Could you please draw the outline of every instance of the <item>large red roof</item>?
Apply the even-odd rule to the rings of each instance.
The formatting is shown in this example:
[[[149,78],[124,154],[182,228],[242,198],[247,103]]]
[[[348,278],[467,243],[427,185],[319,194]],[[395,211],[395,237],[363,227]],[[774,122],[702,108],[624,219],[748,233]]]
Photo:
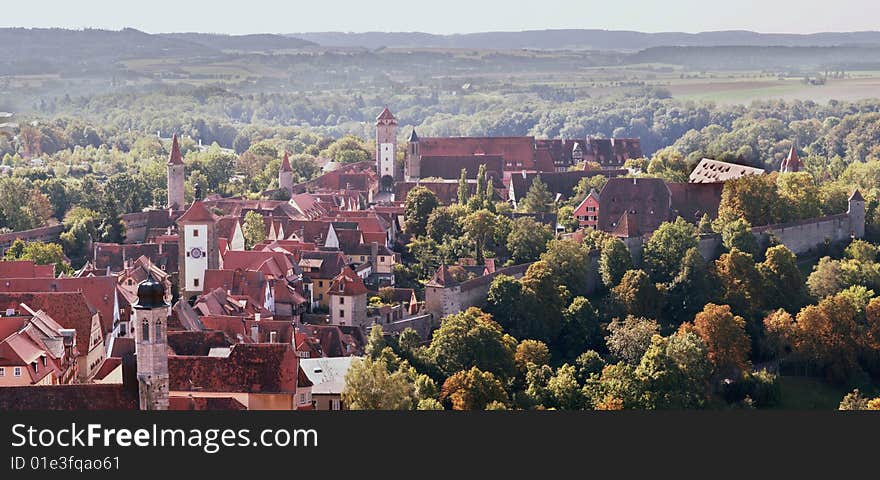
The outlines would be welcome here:
[[[182,165],[183,163],[182,156],[180,152],[179,144],[177,135],[175,133],[172,138],[172,145],[168,163],[170,165]]]
[[[178,223],[192,222],[196,223],[213,222],[217,222],[218,217],[208,210],[203,201],[194,201],[188,210],[178,219]]]
[[[338,295],[349,296],[362,295],[367,293],[367,289],[361,278],[354,273],[347,265],[333,280],[328,291],[330,295]]]
[[[420,156],[451,156],[464,157],[476,155],[496,155],[504,157],[505,169],[510,170],[535,169],[535,142],[534,137],[528,136],[521,137],[473,137],[421,138],[419,142]]]

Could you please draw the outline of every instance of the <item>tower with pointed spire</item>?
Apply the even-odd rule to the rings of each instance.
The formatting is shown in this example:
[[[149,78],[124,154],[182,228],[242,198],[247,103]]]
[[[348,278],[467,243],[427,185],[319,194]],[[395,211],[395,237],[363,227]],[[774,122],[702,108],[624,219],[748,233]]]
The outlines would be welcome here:
[[[293,173],[289,159],[289,155],[286,151],[283,157],[278,176],[279,189],[286,189],[289,193],[293,193]]]
[[[788,155],[782,162],[780,166],[780,171],[783,173],[788,173],[801,171],[803,168],[803,164],[798,155],[796,148],[796,144],[793,143],[791,147],[790,151]]]
[[[420,140],[414,127],[408,139],[407,148],[405,155],[405,169],[404,176],[407,181],[417,181],[420,177],[420,162],[421,158],[420,149]]]
[[[172,144],[171,151],[167,165],[167,208],[175,210],[182,210],[184,207],[184,191],[185,169],[180,150],[177,136],[175,133],[172,138]]]
[[[152,273],[148,273],[147,279],[140,283],[137,290],[137,301],[133,306],[133,312],[135,328],[135,347],[139,401],[140,410],[167,410],[169,405],[169,386],[167,334],[167,322],[170,312],[170,307],[165,301],[165,292],[164,285],[153,278]]]
[[[393,185],[394,181],[400,180],[400,175],[396,160],[397,158],[397,120],[386,106],[376,119],[376,164],[377,172],[380,178],[380,184],[383,189],[387,191],[393,189]]]

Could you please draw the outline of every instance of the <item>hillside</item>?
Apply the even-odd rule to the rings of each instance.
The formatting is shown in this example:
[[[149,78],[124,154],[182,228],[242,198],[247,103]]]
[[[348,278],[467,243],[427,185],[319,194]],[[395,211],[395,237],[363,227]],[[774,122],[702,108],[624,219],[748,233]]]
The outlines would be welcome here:
[[[375,32],[355,33],[333,32],[296,33],[289,36],[315,42],[324,46],[337,46],[377,48],[386,47],[517,49],[523,48],[554,49],[638,50],[660,46],[713,46],[732,45],[755,46],[826,46],[849,45],[880,45],[880,32],[833,32],[801,35],[797,34],[769,34],[746,31],[726,31],[691,33],[672,32],[662,33],[648,33],[629,31],[568,29],[564,30],[539,30],[516,32],[489,32],[465,34],[439,35],[416,32]]]
[[[313,42],[283,35],[271,34],[231,35],[199,33],[180,33],[160,34],[166,38],[186,41],[202,45],[213,49],[227,51],[244,51],[255,52],[298,49],[317,46]]]

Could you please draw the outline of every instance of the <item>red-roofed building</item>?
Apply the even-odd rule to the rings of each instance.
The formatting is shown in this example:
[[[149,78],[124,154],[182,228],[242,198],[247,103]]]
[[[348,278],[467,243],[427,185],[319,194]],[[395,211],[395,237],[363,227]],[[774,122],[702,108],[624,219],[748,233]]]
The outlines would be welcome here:
[[[367,289],[362,280],[355,272],[346,266],[332,281],[329,288],[331,323],[335,325],[350,325],[365,328],[367,320]]]
[[[54,265],[38,265],[30,260],[22,260],[18,261],[0,261],[0,279],[5,278],[54,278]]]
[[[590,193],[585,198],[574,210],[573,214],[578,223],[582,227],[587,228],[596,229],[598,225],[599,194],[595,189],[591,189]]]

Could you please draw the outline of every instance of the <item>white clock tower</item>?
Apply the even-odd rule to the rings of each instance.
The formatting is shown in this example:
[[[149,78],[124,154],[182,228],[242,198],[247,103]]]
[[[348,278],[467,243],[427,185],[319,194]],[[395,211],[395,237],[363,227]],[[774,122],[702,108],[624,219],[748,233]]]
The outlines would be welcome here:
[[[202,201],[196,200],[184,214],[177,220],[179,241],[179,287],[182,297],[188,299],[192,296],[201,294],[204,290],[204,279],[206,269],[219,269],[219,256],[216,227],[217,217],[209,211]]]
[[[393,190],[394,182],[401,180],[402,173],[397,164],[397,120],[386,106],[376,120],[376,166],[380,179],[380,188],[384,191],[389,191]]]

